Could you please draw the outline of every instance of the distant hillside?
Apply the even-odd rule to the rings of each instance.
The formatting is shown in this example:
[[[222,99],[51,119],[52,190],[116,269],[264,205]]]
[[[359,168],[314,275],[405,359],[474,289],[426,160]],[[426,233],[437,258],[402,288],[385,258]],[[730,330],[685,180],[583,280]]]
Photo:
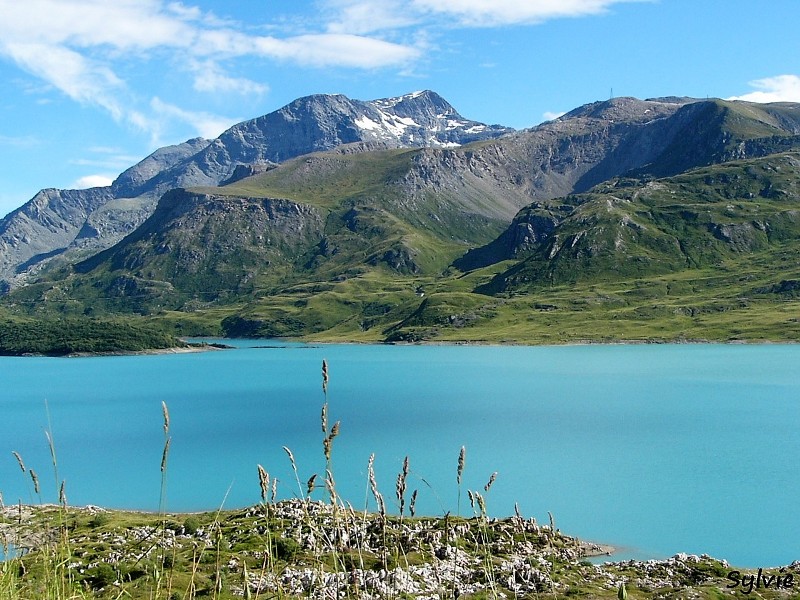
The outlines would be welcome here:
[[[484,292],[508,291],[562,283],[617,277],[656,275],[688,269],[713,266],[729,259],[789,244],[800,244],[800,154],[793,152],[696,169],[681,175],[644,182],[622,178],[599,185],[590,192],[568,196],[550,204],[536,203],[523,209],[504,233],[491,243],[471,251],[454,264],[466,270],[513,259],[517,263],[494,277],[491,283],[480,288]]]
[[[69,263],[111,246],[140,225],[153,212],[158,197],[172,189],[202,185],[214,186],[241,175],[243,167],[250,167],[249,172],[257,172],[267,165],[312,152],[331,149],[343,144],[359,143],[361,150],[397,147],[453,147],[469,142],[502,136],[514,130],[498,125],[488,125],[463,118],[452,106],[434,92],[424,91],[399,97],[363,102],[336,95],[317,95],[299,99],[277,111],[236,125],[214,140],[197,139],[158,150],[120,175],[111,186],[86,190],[44,190],[22,207],[0,220],[0,279],[13,286],[21,285],[57,256],[57,264]]]
[[[397,340],[448,339],[557,342],[590,339],[800,339],[799,323],[786,314],[798,301],[800,240],[800,105],[761,105],[713,100],[619,98],[587,105],[532,129],[516,132],[460,120],[442,99],[430,92],[364,105],[339,97],[313,97],[291,104],[282,113],[235,127],[214,142],[178,147],[121,176],[116,186],[130,190],[163,189],[184,177],[203,185],[167,189],[147,217],[109,248],[72,250],[43,268],[29,269],[27,281],[7,295],[5,305],[22,314],[81,316],[143,315],[180,333],[274,336],[316,335],[330,339]],[[293,157],[275,152],[272,141],[253,132],[278,131],[275,121],[316,128],[310,137],[329,149]],[[84,212],[62,212],[75,226],[91,212],[81,229],[128,202],[104,188],[79,198]],[[373,137],[347,143],[352,128],[323,128],[332,110]],[[441,136],[421,147],[404,147],[423,127]],[[253,162],[234,162],[229,155],[235,147],[237,156]],[[56,223],[64,241],[72,234]],[[459,146],[471,136],[488,137]]]

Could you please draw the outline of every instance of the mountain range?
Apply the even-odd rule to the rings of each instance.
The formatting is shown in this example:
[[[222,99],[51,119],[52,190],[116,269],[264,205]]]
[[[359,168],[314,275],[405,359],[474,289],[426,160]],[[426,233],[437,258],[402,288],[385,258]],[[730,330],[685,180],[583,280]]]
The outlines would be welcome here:
[[[161,149],[121,174],[110,187],[83,190],[44,190],[0,222],[0,268],[8,306],[70,315],[141,314],[161,319],[183,333],[215,332],[230,335],[288,335],[324,333],[350,339],[427,339],[456,328],[466,338],[513,312],[517,296],[556,312],[552,291],[611,282],[672,286],[683,303],[661,315],[705,314],[690,299],[707,298],[696,286],[711,291],[714,272],[748,302],[762,296],[765,302],[792,301],[800,288],[794,252],[799,239],[800,105],[747,103],[673,97],[649,99],[617,98],[582,106],[550,122],[522,131],[467,120],[435,92],[425,91],[367,103],[324,94],[302,98],[273,113],[234,126],[213,141],[198,139]],[[734,284],[718,274],[742,268],[745,260],[752,285]]]
[[[59,255],[76,256],[110,246],[132,231],[152,213],[159,197],[168,190],[203,185],[214,185],[268,168],[293,157],[350,144],[362,151],[379,148],[426,146],[447,147],[499,136],[513,130],[499,126],[490,126],[465,119],[439,95],[425,91],[394,98],[365,102],[349,99],[340,95],[317,95],[299,99],[273,113],[235,125],[215,140],[193,139],[181,144],[160,149],[124,172],[108,187],[79,190],[44,189],[25,205],[0,220],[0,277],[11,283],[43,261]]]

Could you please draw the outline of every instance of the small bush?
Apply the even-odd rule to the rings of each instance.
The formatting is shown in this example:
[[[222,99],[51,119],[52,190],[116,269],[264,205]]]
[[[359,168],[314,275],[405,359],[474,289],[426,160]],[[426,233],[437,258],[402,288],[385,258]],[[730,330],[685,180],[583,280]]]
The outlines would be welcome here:
[[[108,513],[100,512],[94,515],[93,515],[89,522],[89,526],[94,529],[96,529],[108,524],[110,521],[110,517]]]
[[[192,535],[196,535],[201,526],[199,519],[195,516],[191,515],[184,520],[183,525],[183,530],[185,534]]]
[[[91,585],[95,589],[101,589],[113,584],[117,579],[117,573],[111,565],[107,563],[101,563],[88,571],[88,579]]]
[[[288,538],[278,537],[274,539],[275,550],[277,558],[281,560],[290,561],[297,555],[300,550],[300,545],[294,539]]]

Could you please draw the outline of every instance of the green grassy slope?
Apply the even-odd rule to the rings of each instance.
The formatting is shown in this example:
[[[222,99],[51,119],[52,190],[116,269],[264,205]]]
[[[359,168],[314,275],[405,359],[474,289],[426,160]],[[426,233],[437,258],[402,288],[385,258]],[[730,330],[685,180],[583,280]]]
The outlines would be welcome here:
[[[636,277],[661,275],[687,269],[710,268],[765,251],[794,247],[800,239],[800,154],[786,153],[765,158],[734,162],[695,170],[680,176],[641,183],[630,180],[618,180],[598,186],[590,193],[568,197],[565,203],[571,210],[547,236],[519,251],[522,259],[480,290],[491,293],[516,291],[555,284],[606,280],[610,277]],[[507,256],[513,256],[515,248],[508,248]],[[526,211],[520,217],[529,218]]]
[[[546,343],[629,340],[797,340],[800,275],[800,155],[791,152],[709,166],[669,178],[621,178],[600,185],[588,192],[539,202],[521,211],[505,234],[500,220],[465,211],[465,204],[446,192],[409,193],[407,174],[419,152],[398,150],[366,154],[331,153],[304,158],[223,188],[174,192],[165,198],[151,220],[121,244],[79,265],[74,273],[64,271],[11,294],[6,301],[15,312],[71,316],[139,313],[180,334],[295,336],[335,341],[411,341],[422,340]]]

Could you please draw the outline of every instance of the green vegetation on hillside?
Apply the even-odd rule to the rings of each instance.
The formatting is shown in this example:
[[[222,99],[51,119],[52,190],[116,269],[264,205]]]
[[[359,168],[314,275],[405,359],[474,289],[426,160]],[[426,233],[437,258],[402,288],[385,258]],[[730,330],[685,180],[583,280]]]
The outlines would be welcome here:
[[[175,348],[185,345],[174,336],[155,326],[124,319],[111,320],[107,319],[68,318],[62,319],[49,318],[41,319],[19,318],[9,319],[0,320],[0,355],[42,354],[47,355],[66,355],[80,353],[132,352],[145,350]]]
[[[481,291],[509,291],[582,281],[606,281],[612,278],[637,278],[721,267],[727,262],[762,263],[774,251],[778,256],[800,245],[800,155],[792,153],[698,169],[679,176],[654,181],[616,180],[599,185],[590,193],[566,197],[564,204],[572,209],[546,237],[520,250],[520,260]],[[776,273],[786,267],[776,263]]]
[[[412,159],[419,150],[411,149],[391,150],[345,154],[334,152],[320,153],[291,160],[274,169],[219,188],[194,188],[198,192],[219,194],[235,197],[268,198],[284,198],[305,203],[319,208],[334,209],[345,201],[365,197],[384,195],[386,186],[399,179],[408,171]]]
[[[485,220],[481,232],[476,217],[464,227],[464,207],[445,199],[420,197],[413,208],[386,181],[397,181],[416,151],[392,151],[361,155],[325,154],[299,160],[210,193],[176,191],[166,196],[153,217],[122,244],[68,270],[52,273],[6,297],[6,305],[17,314],[48,318],[117,317],[160,326],[181,335],[291,337],[335,341],[455,341],[533,343],[640,341],[798,341],[800,337],[800,154],[784,153],[705,167],[663,179],[618,178],[599,185],[589,192],[536,203],[521,211],[504,234],[500,221]]]

